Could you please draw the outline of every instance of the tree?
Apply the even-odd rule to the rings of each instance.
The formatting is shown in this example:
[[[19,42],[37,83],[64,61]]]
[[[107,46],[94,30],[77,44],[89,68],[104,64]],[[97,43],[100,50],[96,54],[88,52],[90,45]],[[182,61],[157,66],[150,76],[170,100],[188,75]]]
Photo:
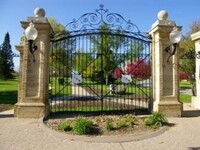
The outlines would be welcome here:
[[[73,63],[73,67],[78,74],[82,74],[80,73],[84,74],[85,77],[89,77],[91,75],[91,71],[90,71],[92,67],[91,68],[92,61],[93,61],[90,53],[84,52],[84,50],[78,50],[76,53],[74,62]]]
[[[10,37],[8,31],[5,36],[3,44],[1,45],[0,52],[0,78],[3,79],[12,79],[14,77],[12,73],[14,72],[14,71],[13,54],[10,43]]]
[[[65,50],[65,49],[58,47],[56,47],[52,49],[53,56],[52,54],[51,59],[51,65],[54,77],[55,76],[64,76],[69,77],[71,74],[71,67],[70,69],[71,64],[70,62],[69,55],[68,51]]]
[[[119,49],[124,43],[125,46],[126,41],[124,37],[123,36],[118,38],[116,38],[113,36],[111,35],[123,34],[122,31],[121,31],[117,29],[115,31],[111,31],[106,23],[103,23],[100,27],[99,32],[99,36],[93,35],[95,36],[91,36],[90,40],[93,44],[94,46],[94,50],[93,50],[97,55],[96,59],[93,64],[94,64],[94,70],[93,79],[94,79],[102,83],[106,83],[107,85],[110,81],[111,83],[111,77],[110,77],[112,73],[116,67],[120,62],[118,61],[123,61],[119,58],[117,58],[117,55],[115,55]]]
[[[195,22],[194,20],[190,26],[190,29],[189,34],[192,34],[197,32],[200,31],[200,20],[195,20]]]
[[[73,41],[71,40],[67,40],[64,42],[59,42],[59,39],[61,39],[69,35],[68,31],[66,30],[64,26],[56,21],[56,19],[52,18],[48,18],[49,22],[54,32],[55,37],[54,38],[58,40],[58,42],[53,43],[52,50],[52,54],[50,59],[51,67],[51,71],[55,77],[56,75],[63,76],[70,76],[72,71],[72,61],[74,61],[70,59],[72,55],[73,45]]]
[[[48,20],[53,30],[54,34],[67,34],[67,32],[65,28],[62,24],[58,23],[56,19],[54,18],[50,18],[52,17],[48,18]]]
[[[180,71],[182,72],[179,72],[179,76],[180,80],[188,80],[188,75],[184,72]]]
[[[192,91],[193,95],[196,95],[196,88],[195,71],[195,46],[193,41],[191,40],[190,35],[200,30],[200,20],[195,20],[197,21],[192,22],[189,32],[185,35],[184,35],[180,44],[180,48],[183,49],[182,53],[180,55],[180,62],[179,60],[180,71],[184,72],[188,75],[188,79],[192,85]]]
[[[149,78],[151,75],[151,69],[150,64],[143,59],[140,59],[135,62],[129,63],[127,66],[127,74],[131,74],[134,78],[138,78],[145,79]]]
[[[121,78],[123,73],[121,68],[117,67],[114,71],[113,74],[115,79]]]

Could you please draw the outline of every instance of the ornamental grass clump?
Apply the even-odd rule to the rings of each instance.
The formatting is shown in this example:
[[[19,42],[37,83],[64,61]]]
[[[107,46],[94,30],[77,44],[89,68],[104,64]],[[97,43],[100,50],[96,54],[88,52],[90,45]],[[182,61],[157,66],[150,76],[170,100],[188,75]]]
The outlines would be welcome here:
[[[153,112],[151,116],[150,116],[144,120],[145,125],[151,126],[153,129],[156,129],[162,126],[163,126],[163,124],[167,123],[167,119],[166,119],[164,114],[160,112]]]
[[[109,118],[108,119],[106,122],[106,127],[107,131],[111,131],[114,130],[113,120]]]
[[[120,121],[116,122],[117,128],[123,128],[127,126],[127,123],[125,119],[121,119],[123,120],[118,120]]]
[[[136,119],[134,115],[130,114],[126,114],[128,115],[125,115],[125,120],[127,124],[132,126],[135,125],[135,119]]]
[[[82,117],[78,119],[75,124],[73,128],[74,133],[81,135],[84,135],[91,134],[92,130],[92,125],[93,125],[92,121],[88,120],[89,119],[83,118]]]
[[[58,130],[63,131],[71,131],[72,129],[71,125],[67,122],[65,122],[59,125],[58,126]]]

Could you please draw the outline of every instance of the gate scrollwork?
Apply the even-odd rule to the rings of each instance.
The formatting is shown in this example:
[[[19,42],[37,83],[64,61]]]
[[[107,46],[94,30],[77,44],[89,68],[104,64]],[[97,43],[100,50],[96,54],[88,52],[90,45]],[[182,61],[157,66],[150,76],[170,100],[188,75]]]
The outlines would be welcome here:
[[[75,19],[64,27],[68,29],[68,30],[73,31],[83,30],[87,28],[88,29],[99,29],[99,28],[102,23],[106,23],[109,27],[110,29],[114,29],[118,28],[125,31],[130,32],[140,32],[139,28],[133,23],[129,20],[128,21],[123,18],[120,14],[114,13],[109,13],[108,9],[104,9],[104,5],[100,5],[100,8],[95,10],[95,13],[87,13],[81,16],[79,19],[75,20]]]

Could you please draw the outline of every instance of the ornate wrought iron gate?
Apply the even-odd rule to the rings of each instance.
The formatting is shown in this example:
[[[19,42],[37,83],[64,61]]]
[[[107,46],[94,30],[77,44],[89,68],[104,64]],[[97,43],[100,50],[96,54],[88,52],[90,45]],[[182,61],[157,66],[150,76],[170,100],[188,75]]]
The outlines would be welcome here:
[[[147,111],[149,109],[149,105],[151,98],[151,71],[150,40],[146,35],[140,32],[137,26],[130,21],[126,21],[121,15],[114,13],[110,13],[101,6],[93,13],[88,13],[81,16],[78,20],[74,20],[66,26],[67,32],[54,35],[52,39],[50,78],[50,84],[51,92],[50,96],[51,106],[51,112],[60,112],[64,111],[81,112],[132,111],[143,110]]]

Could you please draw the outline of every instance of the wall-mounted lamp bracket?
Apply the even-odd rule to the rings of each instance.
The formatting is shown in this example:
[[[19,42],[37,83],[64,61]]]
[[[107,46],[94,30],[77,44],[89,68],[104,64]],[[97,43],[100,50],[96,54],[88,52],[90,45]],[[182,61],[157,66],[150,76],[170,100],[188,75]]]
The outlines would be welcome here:
[[[33,62],[35,62],[35,58],[34,53],[37,49],[38,48],[37,45],[36,46],[33,40],[28,40],[28,44],[29,50],[31,53],[33,57]]]
[[[165,48],[165,53],[166,51],[169,55],[167,59],[167,63],[170,63],[169,60],[175,53],[176,52],[177,44],[178,43],[174,43],[172,44],[172,48],[171,50],[171,46],[169,46]]]

